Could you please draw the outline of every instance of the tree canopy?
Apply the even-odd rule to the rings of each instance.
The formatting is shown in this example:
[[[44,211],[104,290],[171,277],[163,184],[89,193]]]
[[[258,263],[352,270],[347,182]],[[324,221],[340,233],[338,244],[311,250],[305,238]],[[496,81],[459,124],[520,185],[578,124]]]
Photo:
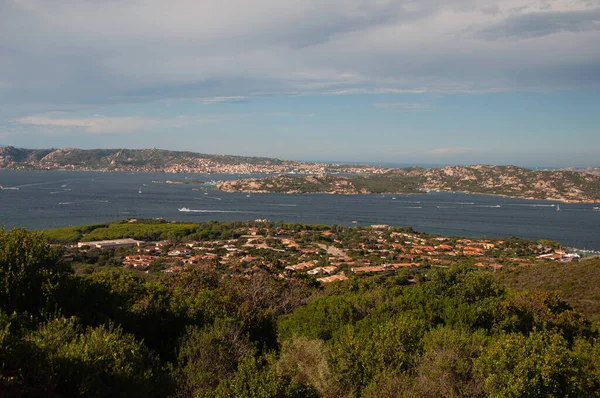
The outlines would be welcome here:
[[[188,266],[178,274],[153,278],[121,269],[99,269],[84,275],[75,275],[41,234],[18,229],[0,232],[0,392],[7,397],[145,396],[212,397],[483,397],[487,396],[526,397],[600,396],[600,348],[598,327],[576,311],[555,292],[536,290],[513,290],[500,283],[493,274],[467,265],[432,269],[410,284],[402,273],[390,276],[353,278],[324,289],[309,279],[283,279],[263,269],[249,275],[229,275],[215,269]]]

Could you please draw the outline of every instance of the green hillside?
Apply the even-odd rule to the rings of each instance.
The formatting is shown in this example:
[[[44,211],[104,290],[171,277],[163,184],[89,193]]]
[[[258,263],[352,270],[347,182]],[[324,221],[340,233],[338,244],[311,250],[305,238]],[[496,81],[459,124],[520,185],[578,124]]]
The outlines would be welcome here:
[[[583,313],[591,320],[600,322],[600,258],[593,258],[577,262],[563,263],[549,263],[533,267],[525,267],[513,272],[506,272],[499,274],[501,282],[508,286],[521,290],[539,289],[549,291],[558,291],[563,299],[579,311]]]

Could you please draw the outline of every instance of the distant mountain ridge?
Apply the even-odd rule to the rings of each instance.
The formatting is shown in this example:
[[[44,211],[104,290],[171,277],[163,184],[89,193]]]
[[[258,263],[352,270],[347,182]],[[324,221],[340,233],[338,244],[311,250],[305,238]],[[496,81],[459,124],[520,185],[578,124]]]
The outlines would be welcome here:
[[[204,154],[186,151],[175,151],[156,149],[98,149],[86,150],[73,148],[27,149],[6,146],[0,148],[0,169],[33,170],[50,170],[57,169],[144,172],[172,172],[242,174],[264,173],[279,174],[274,177],[246,179],[222,182],[217,187],[224,191],[237,192],[331,193],[344,194],[379,193],[414,193],[432,190],[488,194],[533,199],[541,199],[576,202],[600,202],[600,176],[578,170],[534,170],[513,166],[474,165],[470,166],[450,166],[439,168],[410,167],[401,169],[362,165],[346,165],[317,163],[283,160],[275,158]],[[291,176],[287,173],[312,174],[306,177]],[[335,173],[355,174],[351,176],[340,176]]]
[[[205,154],[186,151],[176,151],[157,149],[93,149],[87,150],[74,148],[28,149],[7,146],[0,148],[0,169],[35,170],[69,169],[74,170],[165,172],[226,173],[238,174],[251,173],[283,173],[287,172],[308,173],[315,173],[332,171],[351,172],[358,172],[377,167],[367,166],[331,165],[285,160],[275,158]]]

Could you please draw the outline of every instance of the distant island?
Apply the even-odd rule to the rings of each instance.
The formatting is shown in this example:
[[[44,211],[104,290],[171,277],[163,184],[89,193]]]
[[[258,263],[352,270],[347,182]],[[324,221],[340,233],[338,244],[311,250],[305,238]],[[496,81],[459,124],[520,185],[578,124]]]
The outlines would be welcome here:
[[[260,178],[248,178],[220,182],[216,188],[226,192],[271,193],[387,194],[418,193],[430,191],[447,191],[495,195],[529,199],[540,199],[569,202],[600,202],[600,176],[597,169],[532,170],[513,166],[476,165],[472,166],[451,166],[440,168],[387,168],[369,165],[335,164],[282,160],[277,158],[218,155],[156,149],[97,149],[87,150],[71,148],[53,149],[24,149],[7,146],[0,148],[0,169],[23,170],[67,170],[145,172],[246,174],[275,174],[275,176]]]
[[[318,173],[373,173],[384,172],[385,169],[375,166],[363,165],[331,164],[284,160],[273,158],[205,154],[192,152],[155,149],[96,149],[88,150],[72,148],[53,149],[26,149],[7,146],[0,148],[0,169],[27,170],[57,170],[61,169],[91,171],[159,172],[194,173],[248,174],[291,173],[309,174]]]
[[[496,195],[528,199],[541,199],[568,202],[600,202],[600,176],[575,171],[559,170],[536,171],[513,166],[500,166],[476,165],[474,166],[454,166],[427,169],[416,167],[390,170],[384,173],[352,176],[337,176],[325,175],[300,177],[285,175],[262,178],[242,179],[220,182],[216,188],[228,192],[264,193],[268,192],[295,193],[364,194],[386,194],[419,193],[430,191],[447,191]]]

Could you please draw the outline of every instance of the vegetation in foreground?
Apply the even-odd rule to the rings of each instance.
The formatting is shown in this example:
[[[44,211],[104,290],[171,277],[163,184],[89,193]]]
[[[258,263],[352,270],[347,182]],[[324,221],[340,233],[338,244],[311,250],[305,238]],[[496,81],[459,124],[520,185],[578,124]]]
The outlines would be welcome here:
[[[523,267],[510,272],[504,272],[496,274],[500,281],[506,285],[519,290],[531,290],[560,291],[563,299],[583,313],[592,321],[600,321],[600,258],[595,257],[567,264],[561,263],[549,263],[541,267]]]
[[[179,274],[154,276],[103,266],[86,275],[76,275],[41,234],[17,229],[0,232],[0,391],[7,397],[45,396],[316,397],[517,396],[600,396],[600,347],[597,324],[593,324],[553,292],[504,288],[488,271],[457,264],[448,269],[431,268],[414,280],[409,270],[397,270],[393,275],[356,277],[322,287],[304,275],[281,279],[265,268],[250,274],[237,274],[203,266],[186,267]]]

